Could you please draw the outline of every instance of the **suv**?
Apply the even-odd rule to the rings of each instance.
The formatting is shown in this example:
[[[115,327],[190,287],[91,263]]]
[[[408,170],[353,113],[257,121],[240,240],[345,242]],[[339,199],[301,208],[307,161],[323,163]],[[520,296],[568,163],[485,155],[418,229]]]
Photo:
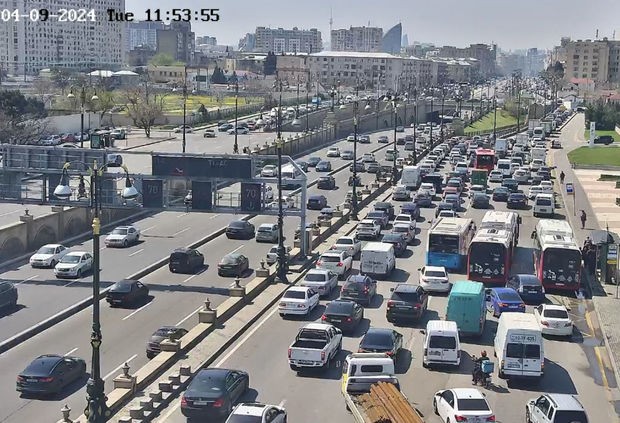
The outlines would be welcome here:
[[[388,322],[395,322],[398,320],[420,320],[427,308],[429,296],[421,286],[407,283],[402,283],[391,289],[392,294],[387,303],[386,318]]]
[[[381,232],[381,227],[378,221],[371,219],[363,219],[358,225],[356,230],[355,237],[359,239],[377,239]]]
[[[204,255],[197,250],[188,248],[178,248],[171,253],[169,261],[169,270],[173,273],[193,273],[201,269],[204,265]]]
[[[588,417],[582,405],[576,396],[568,394],[544,394],[537,398],[529,400],[526,405],[526,423],[561,423],[565,422],[578,423],[588,423]]]
[[[0,281],[0,309],[4,308],[11,309],[17,305],[18,297],[17,289],[14,284],[8,281]]]
[[[267,242],[274,243],[278,241],[279,235],[279,229],[277,224],[267,223],[260,225],[256,233],[255,238],[257,242]]]

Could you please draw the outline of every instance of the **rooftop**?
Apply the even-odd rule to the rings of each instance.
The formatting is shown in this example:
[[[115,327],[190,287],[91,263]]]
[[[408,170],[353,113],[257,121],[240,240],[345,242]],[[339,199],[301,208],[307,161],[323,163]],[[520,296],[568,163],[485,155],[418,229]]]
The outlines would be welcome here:
[[[321,51],[319,52],[310,54],[309,56],[314,57],[343,57],[366,58],[379,58],[388,59],[401,58],[388,53],[376,52],[364,52],[342,51]]]

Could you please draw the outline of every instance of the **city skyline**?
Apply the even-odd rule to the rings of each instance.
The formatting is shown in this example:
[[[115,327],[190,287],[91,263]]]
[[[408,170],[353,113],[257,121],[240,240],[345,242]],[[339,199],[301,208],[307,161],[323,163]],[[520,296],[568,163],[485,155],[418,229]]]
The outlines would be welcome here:
[[[620,3],[616,0],[597,0],[597,7],[585,10],[579,0],[564,0],[561,5],[533,0],[522,0],[517,8],[498,8],[494,0],[472,0],[466,3],[458,0],[445,0],[440,8],[425,6],[419,1],[391,0],[389,6],[381,8],[381,15],[370,19],[375,3],[365,0],[356,1],[354,9],[349,2],[338,2],[331,0],[317,0],[309,4],[301,3],[290,9],[283,9],[281,1],[267,0],[260,3],[260,8],[240,8],[238,4],[214,4],[209,7],[219,7],[221,19],[216,23],[191,23],[196,36],[205,35],[217,37],[219,43],[236,47],[239,40],[248,32],[253,32],[257,26],[309,29],[316,28],[322,33],[324,41],[329,42],[330,10],[333,17],[333,29],[348,28],[352,26],[378,26],[386,30],[400,22],[410,41],[463,47],[473,43],[494,43],[504,50],[515,50],[533,47],[547,49],[559,44],[561,37],[566,36],[576,39],[595,39],[597,29],[601,38],[606,37],[620,39],[620,27],[616,18],[620,13]],[[136,19],[144,19],[144,10],[158,8],[163,11],[181,7],[196,9],[196,5],[179,4],[176,0],[159,0],[155,3],[145,0],[126,0],[127,11],[135,13]],[[499,22],[508,13],[512,19]],[[584,19],[584,12],[589,17]]]

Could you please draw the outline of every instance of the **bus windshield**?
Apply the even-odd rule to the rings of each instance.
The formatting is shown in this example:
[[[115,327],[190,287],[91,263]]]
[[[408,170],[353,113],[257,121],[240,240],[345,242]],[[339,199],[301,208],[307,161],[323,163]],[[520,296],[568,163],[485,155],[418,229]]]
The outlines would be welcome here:
[[[549,248],[544,251],[543,266],[543,280],[547,282],[554,283],[570,284],[579,282],[579,275],[581,259],[581,255],[579,251],[556,248]]]
[[[469,274],[478,275],[482,277],[487,276],[487,277],[504,275],[505,271],[505,266],[506,250],[504,246],[498,243],[480,242],[475,242],[470,245],[469,260]]]
[[[476,158],[476,165],[477,167],[484,166],[482,167],[490,166],[494,166],[494,156],[492,155],[483,154],[481,155],[477,155]]]
[[[459,254],[459,239],[458,235],[432,234],[430,234],[429,241],[428,251],[431,252],[444,253]]]

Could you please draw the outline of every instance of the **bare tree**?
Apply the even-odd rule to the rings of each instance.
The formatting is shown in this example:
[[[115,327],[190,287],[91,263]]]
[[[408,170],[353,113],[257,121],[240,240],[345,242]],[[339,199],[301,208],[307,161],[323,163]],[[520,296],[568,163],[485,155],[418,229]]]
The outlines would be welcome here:
[[[103,91],[97,94],[98,99],[96,100],[87,99],[87,104],[89,109],[98,112],[100,117],[100,121],[103,122],[104,116],[117,106],[115,97],[113,92],[109,91]],[[111,126],[114,126],[113,121]]]
[[[144,129],[146,137],[150,139],[151,129],[157,119],[163,115],[164,101],[165,95],[148,92],[148,85],[145,84],[144,89],[142,87],[128,91],[126,95],[126,105],[128,114],[135,126]]]

